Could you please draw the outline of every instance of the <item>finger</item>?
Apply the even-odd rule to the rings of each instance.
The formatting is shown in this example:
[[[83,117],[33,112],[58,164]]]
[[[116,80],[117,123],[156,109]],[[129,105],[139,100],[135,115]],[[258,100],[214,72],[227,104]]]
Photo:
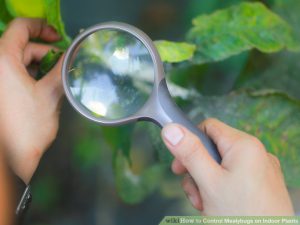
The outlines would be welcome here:
[[[27,66],[33,62],[40,62],[42,59],[47,53],[49,51],[52,49],[56,49],[55,47],[43,44],[33,43],[28,43],[26,47],[25,48],[23,58],[23,63]]]
[[[186,195],[193,206],[195,208],[201,211],[203,210],[203,205],[202,200],[200,194],[200,193],[196,184],[190,175],[188,174],[183,178],[182,185],[184,192],[185,190]]]
[[[6,49],[9,49],[11,53],[16,54],[21,58],[21,54],[24,49],[31,38],[41,38],[42,40],[50,42],[59,40],[60,38],[56,31],[50,26],[46,24],[46,20],[41,19],[21,18],[17,18],[12,21],[9,25],[7,29],[4,33],[1,40],[5,43]]]
[[[199,186],[206,185],[211,185],[218,177],[221,171],[221,168],[209,154],[208,152],[200,141],[198,137],[179,124],[168,124],[163,128],[162,133],[162,137],[166,145],[171,152],[177,160],[179,160],[195,180]]]
[[[172,163],[172,166],[171,166],[173,173],[177,175],[181,175],[188,172],[187,171],[187,170],[182,164],[179,160],[175,159],[174,159]]]
[[[205,133],[209,136],[216,145],[219,151],[222,158],[223,158],[237,141],[243,138],[248,138],[251,136],[250,135],[231,127],[224,123],[216,119],[210,118],[202,122],[199,127]]]
[[[63,58],[62,56],[57,63],[51,70],[48,74],[45,75],[42,79],[37,82],[38,88],[42,89],[42,91],[51,99],[49,100],[53,102],[48,105],[52,104],[59,107],[59,103],[63,95],[63,90],[61,76],[61,70]]]

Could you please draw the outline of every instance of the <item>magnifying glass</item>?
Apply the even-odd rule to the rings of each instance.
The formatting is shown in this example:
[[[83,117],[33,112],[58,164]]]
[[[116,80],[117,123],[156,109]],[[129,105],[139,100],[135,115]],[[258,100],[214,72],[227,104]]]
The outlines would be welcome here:
[[[186,117],[174,102],[168,90],[165,78],[162,61],[152,41],[147,35],[137,28],[127,24],[114,22],[110,22],[97,25],[90,28],[81,33],[74,41],[67,51],[64,60],[62,68],[62,76],[64,89],[68,100],[75,109],[85,117],[102,125],[114,126],[137,121],[149,121],[153,122],[161,127],[169,123],[177,123],[182,125],[197,135],[211,156],[220,164],[221,158],[213,142],[191,122]]]

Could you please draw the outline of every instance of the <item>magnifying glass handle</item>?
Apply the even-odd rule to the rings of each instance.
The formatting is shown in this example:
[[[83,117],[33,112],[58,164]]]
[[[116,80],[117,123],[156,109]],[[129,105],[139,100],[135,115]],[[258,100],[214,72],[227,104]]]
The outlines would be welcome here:
[[[177,123],[182,125],[198,136],[202,143],[205,147],[211,156],[220,164],[221,162],[221,157],[218,151],[216,146],[209,137],[205,134],[192,123],[184,114],[181,110],[174,102],[167,88],[166,81],[164,78],[159,84],[158,97],[163,112],[159,113],[158,117],[159,121],[158,121],[161,126],[163,126],[169,123]]]

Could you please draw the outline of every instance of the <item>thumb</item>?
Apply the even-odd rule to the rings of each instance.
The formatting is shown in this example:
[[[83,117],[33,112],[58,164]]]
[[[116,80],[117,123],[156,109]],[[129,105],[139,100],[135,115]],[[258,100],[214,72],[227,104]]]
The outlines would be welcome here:
[[[48,74],[43,77],[37,84],[43,91],[51,100],[55,105],[59,103],[63,95],[63,89],[61,75],[61,69],[63,60],[63,56],[62,56],[57,63],[48,73]]]
[[[217,179],[219,174],[222,172],[221,166],[216,163],[205,148],[198,137],[194,134],[182,126],[178,124],[168,124],[163,128],[162,133],[162,137],[166,145],[170,151],[179,162],[185,167],[196,182],[200,186],[210,185],[213,180]]]

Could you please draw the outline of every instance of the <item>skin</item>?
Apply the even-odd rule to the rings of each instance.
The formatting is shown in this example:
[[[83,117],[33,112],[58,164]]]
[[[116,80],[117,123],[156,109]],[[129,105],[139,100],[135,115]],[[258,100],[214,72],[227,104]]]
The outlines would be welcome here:
[[[7,173],[7,169],[4,157],[3,158],[3,153],[4,152],[0,151],[0,199],[0,224],[3,225],[7,225],[12,224],[11,218],[12,219],[13,218],[12,201],[13,194],[11,192],[12,188],[11,183],[9,177]]]
[[[162,131],[162,137],[166,145],[175,158],[172,165],[172,169],[175,174],[184,175],[182,185],[185,192],[194,207],[200,211],[204,215],[212,215],[239,216],[243,215],[256,216],[286,216],[295,215],[291,202],[283,177],[279,160],[273,155],[267,152],[264,146],[257,138],[229,126],[215,119],[208,119],[201,124],[199,128],[209,136],[216,145],[221,155],[222,159],[221,165],[217,164],[208,153],[197,137],[185,128],[177,124],[168,124]]]
[[[30,40],[38,38],[46,42],[53,42],[59,40],[60,38],[53,28],[47,25],[44,20],[36,19],[19,18],[12,21],[3,35],[0,40],[0,76],[1,80],[0,85],[0,124],[1,130],[0,135],[1,147],[7,156],[11,168],[24,182],[28,183],[37,167],[42,156],[46,150],[56,137],[58,126],[60,103],[63,93],[60,74],[61,61],[48,73],[41,80],[37,81],[28,72],[27,67],[33,62],[39,62],[46,53],[54,47],[49,45],[36,43]]]

